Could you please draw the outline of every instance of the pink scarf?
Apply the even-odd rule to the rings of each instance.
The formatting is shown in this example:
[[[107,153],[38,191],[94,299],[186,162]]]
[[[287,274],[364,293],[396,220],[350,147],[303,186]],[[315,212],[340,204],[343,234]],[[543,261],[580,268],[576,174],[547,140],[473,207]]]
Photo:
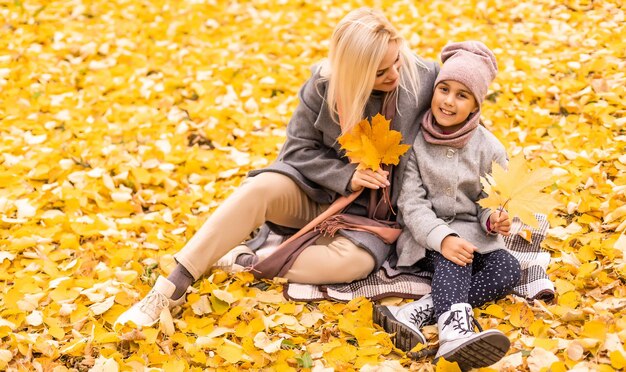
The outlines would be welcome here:
[[[431,109],[430,108],[425,114],[422,123],[423,134],[424,138],[428,143],[453,147],[459,149],[465,146],[472,136],[475,129],[478,127],[480,119],[480,110],[470,115],[465,125],[455,132],[445,135],[439,126],[437,126]]]

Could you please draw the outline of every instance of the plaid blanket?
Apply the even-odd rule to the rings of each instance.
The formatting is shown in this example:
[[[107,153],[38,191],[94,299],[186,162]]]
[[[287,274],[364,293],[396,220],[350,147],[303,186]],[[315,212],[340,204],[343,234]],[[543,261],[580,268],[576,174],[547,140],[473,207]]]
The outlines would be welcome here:
[[[416,299],[430,292],[430,281],[432,274],[424,271],[420,272],[410,271],[392,267],[387,260],[381,268],[364,279],[345,284],[327,285],[321,286],[289,283],[284,286],[284,295],[288,300],[303,301],[334,300],[346,302],[358,297],[366,297],[373,300],[377,300],[391,296]],[[550,253],[541,247],[541,243],[546,235],[549,225],[544,215],[536,215],[540,225],[535,229],[523,224],[517,217],[512,220],[511,235],[505,238],[505,243],[511,254],[519,260],[522,271],[522,276],[520,281],[513,291],[516,295],[529,299],[541,299],[550,302],[554,297],[554,286],[546,272],[550,259]],[[261,249],[270,251],[280,243],[280,237],[272,235]],[[517,233],[530,229],[532,236],[532,242],[528,242]]]

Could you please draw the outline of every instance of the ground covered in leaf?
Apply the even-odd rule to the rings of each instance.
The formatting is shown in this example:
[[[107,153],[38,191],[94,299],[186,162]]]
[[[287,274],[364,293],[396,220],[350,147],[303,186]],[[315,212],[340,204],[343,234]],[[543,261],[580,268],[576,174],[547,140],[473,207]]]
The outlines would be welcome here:
[[[158,274],[167,274],[174,263],[171,255],[180,249],[217,205],[238,185],[248,170],[269,164],[284,139],[286,122],[297,103],[297,90],[309,75],[308,67],[325,56],[332,27],[346,12],[362,4],[381,7],[419,55],[438,61],[438,51],[449,41],[479,39],[495,50],[500,70],[484,108],[485,123],[505,144],[511,155],[523,153],[533,167],[550,167],[554,177],[552,193],[559,203],[545,247],[553,252],[549,272],[558,293],[554,303],[528,303],[513,296],[475,311],[484,326],[501,328],[512,340],[511,352],[494,370],[611,371],[625,368],[626,314],[626,194],[626,57],[624,8],[622,1],[550,0],[421,1],[311,2],[281,0],[226,1],[204,0],[33,1],[7,0],[0,4],[0,370],[121,370],[151,368],[175,371],[184,369],[353,370],[395,369],[434,370],[429,359],[414,361],[392,346],[389,336],[371,321],[372,302],[362,298],[348,303],[295,303],[282,300],[280,281],[255,283],[250,274],[227,275],[217,270],[196,284],[186,304],[157,327],[140,330],[111,328],[117,315],[148,292]],[[436,330],[426,332],[435,345]]]

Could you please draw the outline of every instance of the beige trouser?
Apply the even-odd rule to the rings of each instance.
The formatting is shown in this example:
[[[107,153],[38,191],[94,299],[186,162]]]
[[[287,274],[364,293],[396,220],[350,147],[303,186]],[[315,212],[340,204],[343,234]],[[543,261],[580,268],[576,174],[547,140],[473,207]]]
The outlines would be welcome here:
[[[314,203],[289,177],[274,172],[266,172],[248,179],[220,205],[182,249],[174,256],[197,280],[221,257],[248,237],[253,230],[267,221],[283,226],[301,228],[329,206]],[[312,245],[303,251],[285,276],[290,281],[307,284],[322,284],[345,283],[366,277],[374,269],[375,261],[370,254],[344,237],[337,236],[333,238],[321,237]]]

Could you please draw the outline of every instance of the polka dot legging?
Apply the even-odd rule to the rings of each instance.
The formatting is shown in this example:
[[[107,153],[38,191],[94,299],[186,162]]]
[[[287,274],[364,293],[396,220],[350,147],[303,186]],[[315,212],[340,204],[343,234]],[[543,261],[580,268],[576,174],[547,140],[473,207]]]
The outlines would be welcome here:
[[[431,287],[436,319],[442,314],[450,310],[452,305],[458,303],[468,303],[473,307],[478,307],[490,301],[494,301],[503,297],[511,292],[521,278],[521,270],[518,260],[505,250],[502,249],[483,254],[475,253],[472,264],[460,266],[450,261],[437,252],[428,250],[425,258],[421,260],[419,264],[423,269],[433,272]]]

